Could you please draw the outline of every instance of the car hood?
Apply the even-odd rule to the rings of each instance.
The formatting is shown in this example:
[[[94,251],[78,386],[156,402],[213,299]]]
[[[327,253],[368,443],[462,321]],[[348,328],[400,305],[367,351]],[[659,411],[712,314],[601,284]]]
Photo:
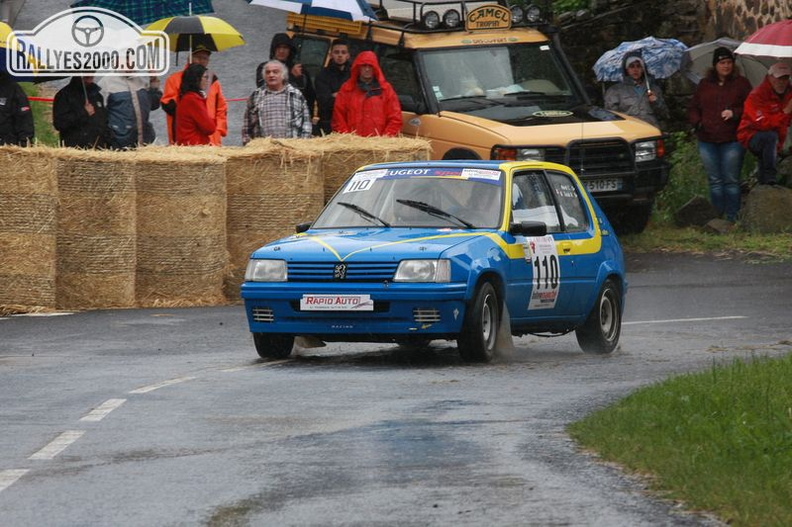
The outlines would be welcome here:
[[[483,236],[493,236],[495,231],[488,230],[434,229],[404,228],[361,229],[312,230],[273,242],[255,251],[252,258],[276,258],[291,261],[398,261],[410,255],[419,258],[436,258],[450,248],[464,244]]]
[[[622,137],[629,141],[659,136],[661,132],[649,123],[633,118],[628,118],[600,107],[583,105],[570,110],[541,111],[538,107],[494,106],[474,112],[463,113],[447,111],[441,111],[442,117],[459,121],[478,128],[486,129],[507,139],[507,144],[535,144],[538,132],[535,127],[544,127],[541,134],[547,144],[566,144],[570,137],[579,137],[588,139]]]

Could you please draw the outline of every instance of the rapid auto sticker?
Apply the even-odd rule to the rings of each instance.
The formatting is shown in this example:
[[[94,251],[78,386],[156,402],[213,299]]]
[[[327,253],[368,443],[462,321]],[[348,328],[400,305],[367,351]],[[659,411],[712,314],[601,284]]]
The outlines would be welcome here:
[[[528,309],[551,309],[555,307],[558,296],[561,281],[559,260],[555,241],[551,234],[541,237],[526,237],[524,244],[526,261],[530,261],[533,271],[532,289],[529,302]]]

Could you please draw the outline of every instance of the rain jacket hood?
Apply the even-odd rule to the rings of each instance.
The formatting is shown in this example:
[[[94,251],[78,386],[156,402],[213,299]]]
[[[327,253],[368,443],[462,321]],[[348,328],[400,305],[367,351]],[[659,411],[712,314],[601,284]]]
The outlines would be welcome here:
[[[373,51],[363,51],[357,56],[352,65],[350,80],[340,89],[345,90],[351,90],[356,88],[359,76],[361,66],[366,65],[372,66],[374,70],[374,78],[381,86],[387,82],[379,65],[377,58]]]
[[[274,59],[275,55],[275,49],[281,45],[287,45],[290,49],[290,53],[287,62],[287,66],[291,67],[293,64],[295,55],[297,50],[291,37],[285,33],[276,33],[271,42],[269,59]]]

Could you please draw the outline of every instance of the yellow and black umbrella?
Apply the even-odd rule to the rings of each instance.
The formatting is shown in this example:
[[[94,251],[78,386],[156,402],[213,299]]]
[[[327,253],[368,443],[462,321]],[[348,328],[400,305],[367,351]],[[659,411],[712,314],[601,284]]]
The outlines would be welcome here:
[[[220,51],[245,44],[244,38],[235,28],[220,18],[209,16],[177,16],[159,20],[152,23],[145,29],[162,31],[169,35],[169,49],[174,52],[183,51],[191,51],[198,48],[202,48],[212,51]]]

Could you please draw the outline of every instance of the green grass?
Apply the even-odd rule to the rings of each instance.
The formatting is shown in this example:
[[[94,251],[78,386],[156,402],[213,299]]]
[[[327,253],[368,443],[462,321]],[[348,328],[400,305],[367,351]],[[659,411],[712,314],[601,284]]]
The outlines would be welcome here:
[[[792,355],[779,359],[765,359],[746,362],[737,361],[727,366],[714,366],[709,372],[684,375],[637,391],[612,407],[599,411],[569,427],[570,434],[583,447],[595,450],[603,459],[619,463],[631,470],[643,474],[651,474],[650,485],[665,497],[684,502],[689,509],[710,511],[733,526],[751,526],[792,525]]]
[[[40,144],[56,147],[59,145],[59,135],[52,125],[52,104],[48,102],[36,101],[31,101],[31,107],[34,117],[35,140]],[[53,96],[49,92],[43,93],[38,85],[30,83],[20,83],[20,85],[28,96]]]

